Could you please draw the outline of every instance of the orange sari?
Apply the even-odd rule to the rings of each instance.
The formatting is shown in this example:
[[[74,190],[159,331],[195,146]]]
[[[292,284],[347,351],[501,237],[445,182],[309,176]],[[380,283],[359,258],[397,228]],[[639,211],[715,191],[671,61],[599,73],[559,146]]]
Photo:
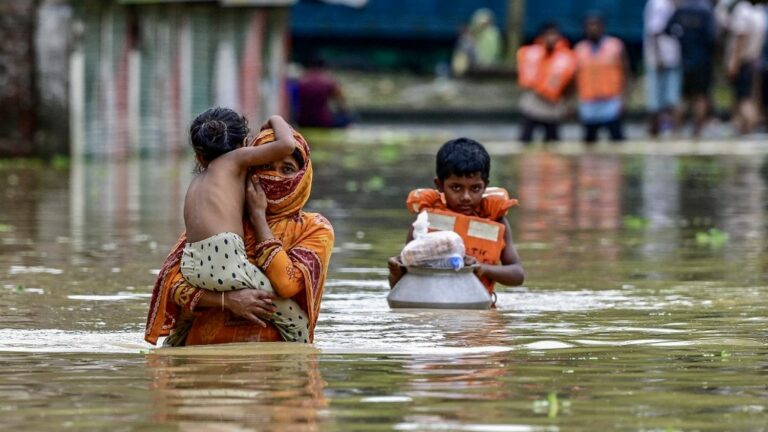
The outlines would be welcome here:
[[[257,244],[254,229],[248,220],[244,220],[244,238],[249,260],[259,267],[275,286],[298,289],[298,293],[292,297],[309,316],[309,342],[313,341],[324,285],[334,241],[333,227],[322,215],[301,211],[310,196],[313,173],[308,144],[298,132],[294,132],[298,150],[304,160],[304,165],[295,176],[288,178],[280,177],[272,173],[257,173],[268,200],[267,221],[273,235],[273,239]],[[189,345],[240,342],[261,342],[282,341],[277,329],[270,324],[265,328],[216,308],[198,309],[197,304],[205,290],[189,285],[180,274],[180,260],[187,238],[184,233],[166,259],[156,281],[146,323],[145,340],[155,345],[159,337],[170,335],[167,342],[171,345]],[[265,128],[251,144],[255,146],[274,141],[274,131]]]

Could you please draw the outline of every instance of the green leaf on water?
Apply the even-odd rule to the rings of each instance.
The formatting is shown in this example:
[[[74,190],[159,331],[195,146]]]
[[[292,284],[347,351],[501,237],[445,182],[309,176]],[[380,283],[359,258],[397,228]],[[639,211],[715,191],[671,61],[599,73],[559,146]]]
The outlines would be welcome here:
[[[56,169],[65,169],[69,167],[70,161],[68,157],[66,156],[59,155],[55,155],[51,160],[50,162],[53,168]]]
[[[15,287],[16,292],[23,292],[24,290],[24,289],[23,285],[19,284]]]
[[[716,228],[712,228],[707,231],[700,231],[696,233],[696,241],[697,245],[702,246],[708,246],[714,249],[718,249],[723,247],[727,243],[729,239],[729,234],[720,230]]]
[[[14,231],[15,229],[16,228],[12,225],[0,223],[0,233],[9,233]]]
[[[367,180],[364,186],[364,190],[367,192],[375,192],[379,191],[383,189],[385,185],[384,179],[380,176],[374,176]]]
[[[548,407],[548,418],[556,418],[559,410],[559,401],[556,392],[550,392],[547,397]]]
[[[724,358],[731,357],[732,354],[728,351],[726,350],[722,350],[720,354],[720,356]]]
[[[358,184],[355,180],[350,180],[346,182],[345,187],[346,191],[351,193],[359,191],[358,190]]]

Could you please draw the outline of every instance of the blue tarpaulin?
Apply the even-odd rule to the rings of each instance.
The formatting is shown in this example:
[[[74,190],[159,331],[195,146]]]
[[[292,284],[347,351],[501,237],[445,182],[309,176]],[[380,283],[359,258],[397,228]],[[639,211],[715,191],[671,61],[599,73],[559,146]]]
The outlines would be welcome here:
[[[365,6],[358,8],[329,4],[319,0],[302,0],[293,7],[292,28],[295,35],[310,37],[345,38],[406,39],[451,39],[455,37],[460,27],[468,22],[473,12],[482,7],[491,9],[495,14],[501,30],[506,33],[506,25],[508,0],[369,0]],[[580,39],[582,32],[582,20],[589,11],[598,11],[604,16],[609,33],[631,42],[640,42],[642,35],[642,11],[646,0],[527,0],[526,4],[523,33],[526,38],[532,37],[543,22],[556,21],[570,39]]]

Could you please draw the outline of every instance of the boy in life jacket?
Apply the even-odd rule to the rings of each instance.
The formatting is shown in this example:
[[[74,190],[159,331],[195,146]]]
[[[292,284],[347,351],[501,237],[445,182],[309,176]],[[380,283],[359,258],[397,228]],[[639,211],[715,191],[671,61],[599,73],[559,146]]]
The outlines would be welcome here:
[[[523,118],[523,123],[521,127],[520,142],[530,143],[537,128],[544,129],[544,142],[560,141],[559,127],[567,111],[565,92],[572,83],[576,70],[576,58],[566,39],[562,37],[555,23],[544,24],[533,44],[521,47],[517,52],[518,72],[518,85],[524,90],[519,100],[519,108]]]
[[[629,68],[624,45],[618,38],[605,35],[603,19],[598,15],[593,13],[585,21],[585,39],[574,46],[577,59],[577,83],[580,119],[584,127],[584,140],[588,145],[597,141],[599,129],[605,128],[608,130],[612,141],[621,141],[625,139],[622,121]]]
[[[446,142],[439,150],[437,156],[435,185],[438,189],[418,189],[411,192],[407,199],[407,208],[413,215],[427,210],[430,224],[429,231],[452,230],[458,233],[464,241],[466,252],[465,265],[477,265],[475,272],[491,294],[497,282],[507,286],[518,286],[524,282],[524,272],[520,258],[513,244],[510,226],[505,217],[509,209],[517,204],[517,200],[509,199],[506,190],[499,188],[488,188],[490,165],[490,156],[481,144],[468,138],[460,138]],[[388,262],[390,274],[389,278],[390,286],[394,286],[406,271],[398,257],[391,257]],[[406,244],[414,239],[412,226],[408,234]]]

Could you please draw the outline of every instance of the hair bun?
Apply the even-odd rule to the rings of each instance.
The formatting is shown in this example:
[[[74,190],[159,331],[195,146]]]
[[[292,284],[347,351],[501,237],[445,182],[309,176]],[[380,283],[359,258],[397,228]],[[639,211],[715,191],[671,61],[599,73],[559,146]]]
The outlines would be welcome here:
[[[201,127],[201,131],[209,140],[213,141],[217,138],[225,133],[227,129],[227,124],[220,120],[210,119],[205,122]]]

